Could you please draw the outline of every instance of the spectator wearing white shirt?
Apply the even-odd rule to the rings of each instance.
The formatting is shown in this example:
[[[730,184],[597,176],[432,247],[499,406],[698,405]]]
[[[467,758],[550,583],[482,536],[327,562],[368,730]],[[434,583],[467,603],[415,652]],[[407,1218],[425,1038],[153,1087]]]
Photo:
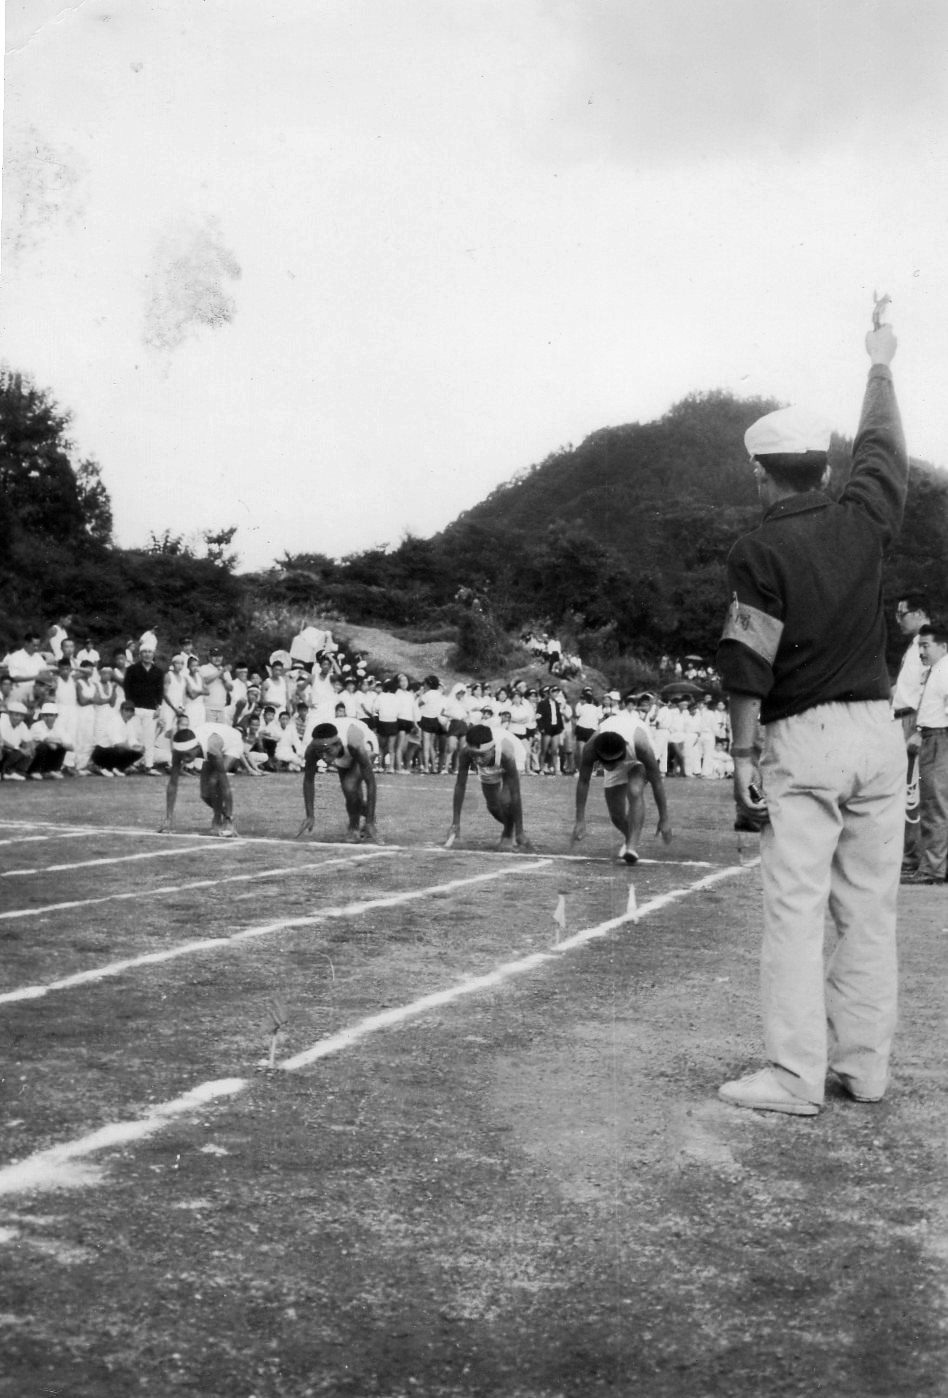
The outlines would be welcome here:
[[[41,706],[37,717],[30,728],[29,736],[34,745],[33,757],[26,774],[33,779],[46,777],[57,780],[63,780],[62,767],[64,758],[71,745],[61,728],[57,727],[59,715],[55,703],[46,703]]]
[[[33,757],[35,745],[32,741],[27,723],[27,709],[25,704],[16,699],[10,699],[0,717],[0,779],[7,781],[24,781]]]
[[[204,681],[205,687],[204,709],[206,722],[222,724],[226,724],[227,710],[230,703],[230,695],[233,685],[230,667],[224,663],[223,651],[220,646],[216,645],[211,648],[208,661],[200,667],[199,673]]]
[[[24,635],[22,648],[6,655],[2,663],[13,683],[13,699],[27,706],[32,700],[34,682],[46,668],[46,661],[40,650],[40,635],[34,631]]]
[[[442,724],[442,716],[444,712],[445,699],[438,676],[428,675],[423,682],[423,687],[419,695],[417,709],[422,738],[421,761],[421,772],[427,774],[437,774],[442,759],[441,742],[444,731]]]

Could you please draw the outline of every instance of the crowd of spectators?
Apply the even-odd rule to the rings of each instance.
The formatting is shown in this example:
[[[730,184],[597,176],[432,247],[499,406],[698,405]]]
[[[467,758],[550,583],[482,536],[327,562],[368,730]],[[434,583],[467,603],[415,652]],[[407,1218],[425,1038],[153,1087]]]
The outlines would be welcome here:
[[[404,673],[384,677],[371,673],[364,657],[337,645],[329,631],[307,625],[260,667],[226,657],[222,647],[212,644],[203,656],[185,636],[162,664],[157,635],[151,632],[104,657],[88,637],[78,646],[63,617],[42,636],[31,633],[0,662],[0,779],[12,781],[157,774],[171,763],[170,738],[182,718],[193,731],[210,722],[238,728],[244,742],[245,766],[260,772],[300,771],[313,727],[342,718],[359,719],[378,735],[380,771],[437,775],[456,772],[459,742],[471,724],[485,724],[516,737],[524,773],[550,776],[575,775],[584,745],[606,719],[623,712],[646,726],[661,769],[670,776],[718,778],[731,775],[729,726],[725,702],[691,685],[695,692],[663,697],[649,692],[596,694],[588,685],[571,701],[552,667],[562,664],[562,651],[544,650],[551,684],[475,680],[445,688],[433,673],[419,682]]]

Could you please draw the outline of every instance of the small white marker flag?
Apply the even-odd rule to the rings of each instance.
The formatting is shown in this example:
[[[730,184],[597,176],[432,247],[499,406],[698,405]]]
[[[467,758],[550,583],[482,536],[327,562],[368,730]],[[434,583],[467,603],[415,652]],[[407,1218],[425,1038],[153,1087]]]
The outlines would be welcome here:
[[[565,932],[566,928],[566,919],[565,896],[560,893],[553,916],[553,920],[557,924],[558,928]]]
[[[638,914],[635,888],[634,884],[630,883],[626,913],[626,916],[636,923],[638,920]]]

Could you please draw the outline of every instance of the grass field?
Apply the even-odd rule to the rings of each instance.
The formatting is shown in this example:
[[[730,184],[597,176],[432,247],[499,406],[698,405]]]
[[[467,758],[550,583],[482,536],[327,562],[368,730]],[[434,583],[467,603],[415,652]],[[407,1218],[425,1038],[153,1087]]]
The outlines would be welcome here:
[[[299,777],[235,782],[239,841],[210,840],[195,781],[181,788],[176,835],[158,836],[164,784],[139,780],[0,788],[0,904],[3,1149],[0,1165],[0,1395],[117,1398],[139,1392],[300,1398],[310,1394],[399,1395],[770,1394],[948,1394],[944,914],[941,890],[916,890],[902,945],[906,1002],[895,1090],[881,1107],[857,1109],[833,1096],[815,1122],[736,1113],[715,1101],[715,1085],[759,1059],[756,986],[758,878],[751,847],[739,857],[724,783],[670,782],[674,844],[648,840],[635,870],[619,866],[599,791],[590,793],[590,834],[579,858],[568,856],[573,782],[535,779],[526,783],[526,824],[536,855],[502,855],[477,790],[469,789],[462,844],[445,852],[452,783],[438,778],[381,779],[378,846],[344,846],[338,783],[317,780],[317,839],[294,840],[302,814]]]

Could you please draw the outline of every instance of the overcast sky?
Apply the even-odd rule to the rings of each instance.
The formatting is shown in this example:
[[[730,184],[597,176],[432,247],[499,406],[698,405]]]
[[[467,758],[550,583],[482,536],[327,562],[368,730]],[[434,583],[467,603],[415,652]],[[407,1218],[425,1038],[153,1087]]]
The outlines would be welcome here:
[[[7,0],[3,220],[2,356],[72,412],[75,447],[99,462],[112,497],[118,543],[136,546],[155,533],[236,525],[241,567],[266,567],[285,551],[340,554],[437,530],[515,472],[604,426],[652,419],[687,393],[718,388],[809,404],[850,433],[857,419],[866,365],[862,343],[874,288],[889,291],[900,347],[895,373],[912,453],[948,466],[948,101],[948,9],[943,0],[285,0]]]

